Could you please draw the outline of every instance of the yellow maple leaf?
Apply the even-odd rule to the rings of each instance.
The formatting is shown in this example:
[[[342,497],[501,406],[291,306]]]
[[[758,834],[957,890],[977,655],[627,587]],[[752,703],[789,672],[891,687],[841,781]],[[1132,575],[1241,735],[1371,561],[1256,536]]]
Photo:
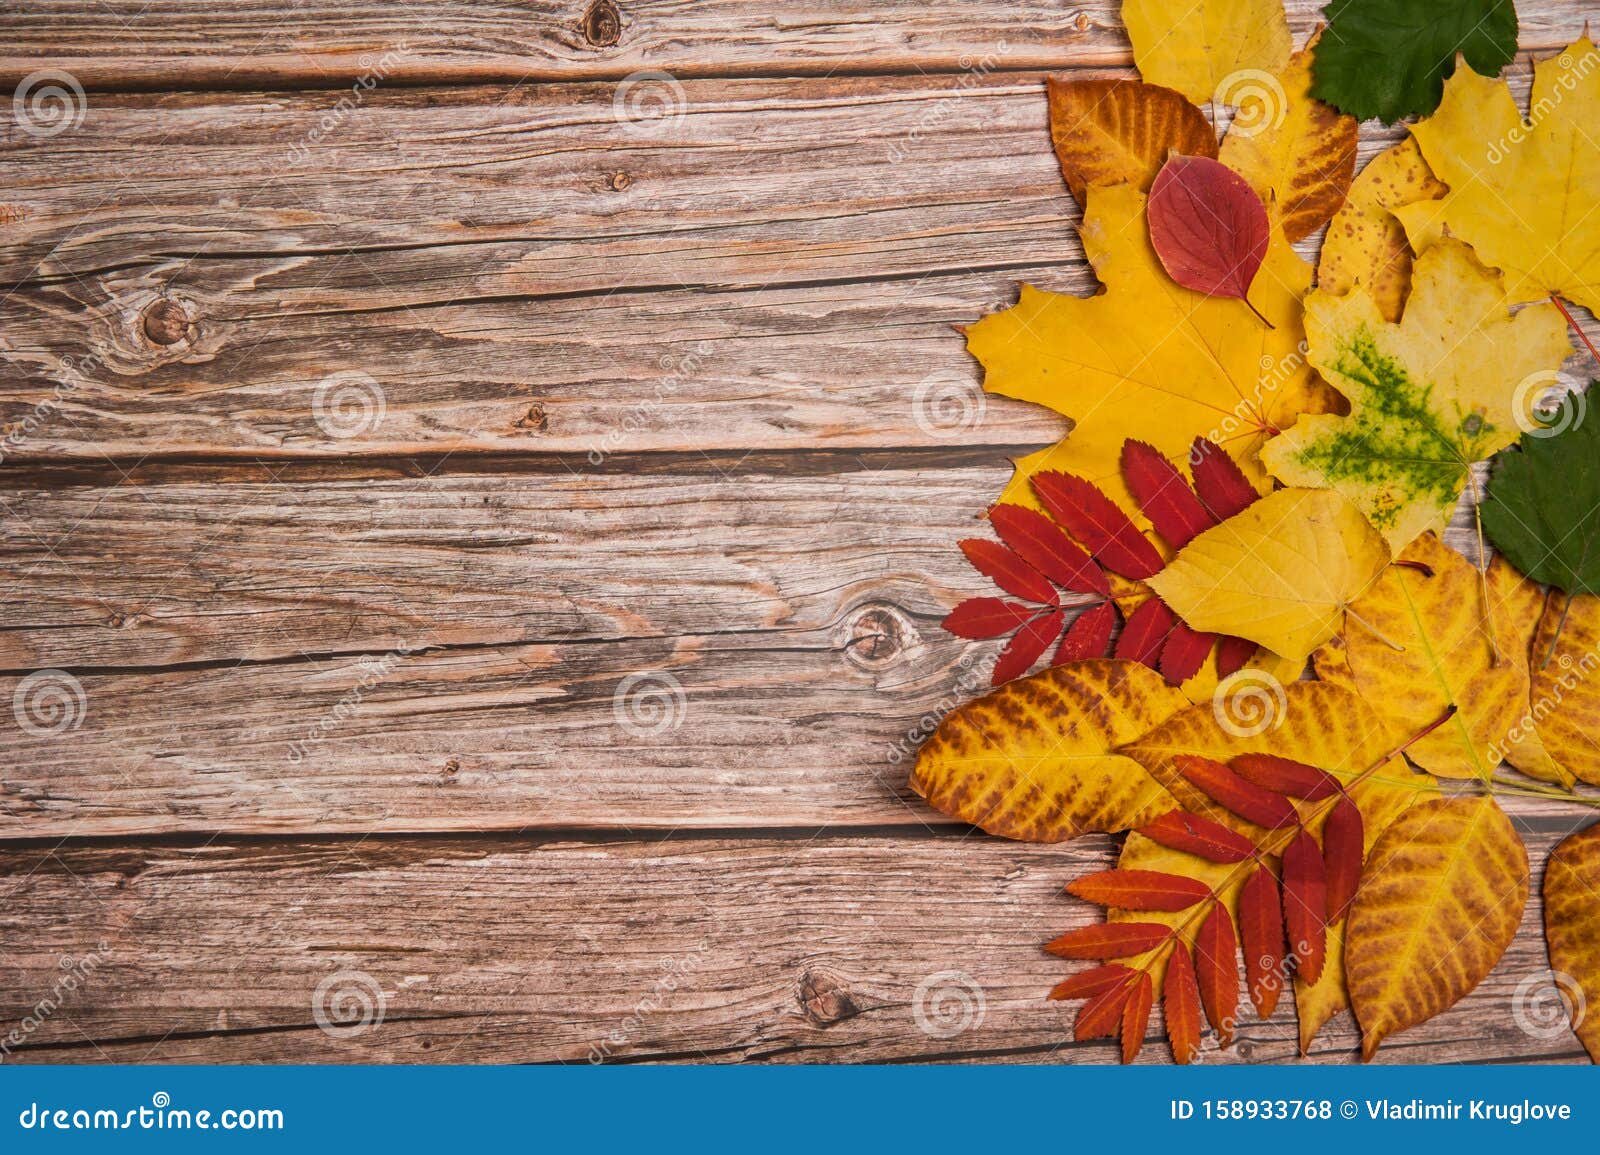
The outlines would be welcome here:
[[[1325,413],[1338,406],[1338,397],[1311,371],[1302,350],[1302,299],[1309,285],[1310,269],[1281,236],[1275,237],[1251,291],[1251,301],[1276,327],[1265,328],[1241,300],[1208,297],[1177,286],[1160,266],[1147,238],[1144,196],[1131,186],[1089,186],[1082,233],[1085,250],[1106,292],[1089,298],[1046,292],[1024,285],[1017,305],[984,318],[966,330],[968,348],[984,366],[986,390],[1044,405],[1074,420],[1073,431],[1055,447],[1022,459],[1002,500],[1036,507],[1027,479],[1040,470],[1060,470],[1089,478],[1136,518],[1140,515],[1123,482],[1120,466],[1121,445],[1129,438],[1147,441],[1176,462],[1186,460],[1195,436],[1205,436],[1223,447],[1259,485],[1266,479],[1257,455],[1265,440],[1304,412]]]
[[[1505,82],[1480,76],[1462,63],[1448,82],[1438,111],[1411,129],[1430,167],[1450,188],[1443,198],[1399,208],[1397,212],[1419,252],[1444,228],[1472,245],[1484,262],[1504,272],[1507,292],[1513,302],[1535,301],[1553,294],[1600,312],[1600,140],[1594,130],[1600,118],[1600,50],[1585,36],[1534,68],[1529,117],[1523,119]]]
[[[1443,237],[1416,260],[1411,297],[1398,324],[1387,322],[1372,295],[1360,287],[1341,297],[1317,289],[1306,297],[1306,326],[1310,360],[1351,402],[1349,416],[1310,415],[1264,447],[1261,458],[1272,474],[1288,485],[1334,488],[1355,502],[1397,551],[1425,531],[1442,529],[1470,478],[1470,466],[1518,440],[1518,389],[1523,383],[1555,373],[1571,350],[1563,318],[1552,305],[1529,306],[1512,316],[1507,309],[1500,278],[1482,266],[1464,243]]]
[[[1171,87],[1197,102],[1236,103],[1227,97],[1230,84],[1240,79],[1240,73],[1274,74],[1281,70],[1290,56],[1292,40],[1281,0],[1185,0],[1177,5],[1168,0],[1123,0],[1122,15],[1132,44],[1137,67],[1145,80]]]
[[[1288,488],[1271,494],[1191,540],[1163,570],[1148,580],[1149,586],[1194,630],[1242,636],[1293,662],[1304,663],[1309,654],[1340,631],[1347,604],[1361,595],[1389,562],[1389,552],[1383,539],[1355,506],[1333,490]]]

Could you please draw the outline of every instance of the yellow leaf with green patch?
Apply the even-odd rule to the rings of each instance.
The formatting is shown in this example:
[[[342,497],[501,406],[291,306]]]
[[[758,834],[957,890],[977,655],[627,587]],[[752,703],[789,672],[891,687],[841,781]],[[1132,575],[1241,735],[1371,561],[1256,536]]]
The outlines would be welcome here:
[[[1482,266],[1465,244],[1444,237],[1417,259],[1411,296],[1399,323],[1388,323],[1371,295],[1360,287],[1341,297],[1317,289],[1306,298],[1306,327],[1311,362],[1351,401],[1349,416],[1311,415],[1266,445],[1261,457],[1272,474],[1289,485],[1333,488],[1354,502],[1397,550],[1425,531],[1442,529],[1470,478],[1470,467],[1517,440],[1516,393],[1523,381],[1556,372],[1571,350],[1563,319],[1552,305],[1531,306],[1510,314],[1498,276]]]
[[[1293,43],[1281,0],[1184,0],[1176,5],[1169,0],[1124,0],[1122,11],[1140,74],[1148,81],[1174,88],[1196,102],[1236,103],[1229,95],[1232,88],[1255,78],[1239,74],[1254,72],[1274,74],[1285,67]]]

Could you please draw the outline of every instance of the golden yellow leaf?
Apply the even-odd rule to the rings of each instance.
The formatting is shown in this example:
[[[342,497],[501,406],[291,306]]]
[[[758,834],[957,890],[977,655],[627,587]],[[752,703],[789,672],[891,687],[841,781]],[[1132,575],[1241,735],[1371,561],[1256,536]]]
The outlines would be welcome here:
[[[1408,137],[1371,159],[1355,178],[1346,201],[1332,219],[1318,257],[1317,284],[1322,291],[1341,296],[1360,286],[1371,296],[1383,320],[1398,322],[1411,288],[1414,253],[1403,226],[1394,211],[1402,206],[1443,196],[1446,186],[1434,177],[1414,139]]]
[[[1521,575],[1499,554],[1491,562],[1487,574],[1492,618],[1500,644],[1502,660],[1514,663],[1524,675],[1529,689],[1520,700],[1517,716],[1501,739],[1500,755],[1523,774],[1571,788],[1575,776],[1550,754],[1541,737],[1534,713],[1532,651],[1534,638],[1548,598],[1545,588]]]
[[[1089,298],[1045,292],[1024,284],[1017,306],[987,316],[966,330],[968,348],[984,366],[986,390],[1046,406],[1074,420],[1073,431],[1057,446],[1021,460],[1002,500],[1036,507],[1027,479],[1041,469],[1059,470],[1089,478],[1136,518],[1140,516],[1122,478],[1119,454],[1129,438],[1149,442],[1175,462],[1185,462],[1195,436],[1205,436],[1227,450],[1255,483],[1266,482],[1257,454],[1266,437],[1291,425],[1299,413],[1332,411],[1339,399],[1311,370],[1302,351],[1302,301],[1311,271],[1282,238],[1276,236],[1251,290],[1251,301],[1276,327],[1265,328],[1241,300],[1207,297],[1177,286],[1162,269],[1149,243],[1144,196],[1131,186],[1089,187],[1082,234],[1087,254],[1106,291]]]
[[[1173,89],[1134,80],[1092,79],[1072,80],[1049,77],[1047,83],[1052,141],[1069,189],[1080,204],[1084,203],[1088,185],[1132,184],[1145,192],[1171,150],[1186,155],[1216,157],[1217,143],[1213,128],[1197,107]]]
[[[1088,831],[1122,831],[1173,807],[1171,796],[1132,759],[1115,751],[1188,703],[1181,693],[1154,671],[1136,662],[1103,659],[1066,664],[1010,683],[951,712],[921,749],[909,785],[939,811],[1003,837],[1046,842],[1062,841]]]
[[[1372,297],[1360,287],[1341,297],[1317,289],[1306,298],[1306,325],[1311,361],[1352,404],[1349,416],[1308,416],[1266,446],[1261,457],[1272,474],[1289,485],[1335,488],[1355,503],[1397,550],[1425,531],[1442,529],[1470,477],[1470,466],[1514,442],[1519,436],[1515,399],[1519,382],[1556,371],[1571,351],[1564,321],[1553,305],[1530,306],[1511,316],[1505,305],[1500,278],[1479,264],[1468,247],[1446,237],[1424,251],[1415,264],[1412,293],[1398,325],[1387,322]]]
[[[1584,594],[1573,597],[1552,590],[1544,609],[1529,652],[1532,676],[1530,713],[1543,746],[1559,766],[1584,783],[1600,786],[1600,596]]]
[[[1195,630],[1242,636],[1293,662],[1303,663],[1311,652],[1341,630],[1346,604],[1362,594],[1388,563],[1389,553],[1384,541],[1353,504],[1331,489],[1286,489],[1267,495],[1242,512],[1195,537],[1147,584]]]
[[[1412,807],[1389,826],[1372,850],[1347,921],[1344,962],[1352,1007],[1363,1034],[1363,1057],[1370,1059],[1384,1038],[1429,1019],[1458,1002],[1490,972],[1514,937],[1528,896],[1529,874],[1526,852],[1513,826],[1491,797],[1440,798]]]
[[[1314,42],[1292,57],[1275,84],[1260,83],[1240,90],[1238,110],[1220,149],[1219,159],[1246,179],[1266,204],[1269,218],[1291,242],[1305,238],[1329,221],[1344,202],[1351,187],[1356,156],[1357,122],[1310,96]]]
[[[1543,884],[1546,936],[1552,968],[1560,985],[1577,984],[1576,998],[1569,988],[1560,992],[1570,1000],[1575,1031],[1594,1062],[1600,1062],[1600,974],[1600,826],[1592,826],[1565,839],[1550,856]]]
[[[1535,301],[1554,294],[1600,311],[1600,138],[1594,130],[1600,119],[1600,52],[1586,36],[1535,66],[1528,119],[1524,120],[1506,84],[1461,65],[1448,81],[1439,111],[1411,128],[1429,165],[1450,190],[1441,200],[1415,204],[1397,211],[1419,251],[1444,228],[1474,247],[1484,262],[1503,271],[1511,301]]]
[[[1506,736],[1525,710],[1528,687],[1527,665],[1506,654],[1500,661],[1487,633],[1478,571],[1459,554],[1430,533],[1418,538],[1349,608],[1342,637],[1343,662],[1352,688],[1400,729],[1415,729],[1456,706],[1456,715],[1442,727],[1413,744],[1407,752],[1412,761],[1439,777],[1488,779],[1498,764]],[[1325,665],[1316,663],[1320,677]]]
[[[1121,13],[1134,49],[1135,61],[1144,80],[1174,88],[1195,102],[1235,103],[1228,97],[1231,87],[1256,78],[1241,73],[1277,74],[1291,55],[1292,41],[1281,0],[1185,0],[1177,5],[1167,0],[1124,0]]]

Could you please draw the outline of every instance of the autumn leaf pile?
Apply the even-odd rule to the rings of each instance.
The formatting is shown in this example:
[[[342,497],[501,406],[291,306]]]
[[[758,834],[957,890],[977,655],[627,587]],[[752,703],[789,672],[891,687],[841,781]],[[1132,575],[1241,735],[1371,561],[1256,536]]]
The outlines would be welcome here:
[[[965,330],[988,391],[1050,407],[1073,423],[1060,444],[1021,460],[987,516],[993,532],[958,544],[995,590],[952,609],[945,628],[994,652],[993,692],[951,712],[920,751],[910,784],[933,807],[1000,837],[1053,842],[1095,832],[1119,836],[1115,866],[1068,882],[1069,894],[1106,912],[1044,946],[1073,965],[1048,997],[1078,1002],[1076,1037],[1119,1037],[1125,1061],[1138,1055],[1157,1011],[1177,1062],[1232,1042],[1242,1015],[1271,1016],[1291,990],[1304,1052],[1334,1015],[1353,1011],[1369,1059],[1384,1040],[1451,1008],[1497,965],[1521,922],[1531,883],[1527,852],[1500,799],[1527,795],[1568,803],[1581,826],[1600,781],[1600,423],[1557,374],[1597,372],[1584,315],[1600,304],[1600,53],[1585,35],[1533,67],[1526,106],[1499,73],[1516,54],[1517,20],[1511,0],[1333,0],[1323,27],[1296,51],[1279,0],[1125,0],[1122,9],[1140,78],[1048,80],[1049,131],[1100,291],[1083,297],[1022,286],[1018,302]],[[1563,841],[1543,875],[1550,963],[1600,1007],[1600,826]],[[1357,169],[1358,120],[1410,118],[1406,136]],[[1581,1042],[1600,1060],[1600,1028],[1578,1002],[1573,1015]],[[1471,548],[1458,553],[1441,536],[1459,510]]]

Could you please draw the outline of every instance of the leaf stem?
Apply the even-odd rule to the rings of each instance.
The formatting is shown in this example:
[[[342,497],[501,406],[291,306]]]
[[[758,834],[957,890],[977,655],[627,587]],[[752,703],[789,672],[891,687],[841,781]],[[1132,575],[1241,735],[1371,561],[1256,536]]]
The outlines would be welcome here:
[[[1252,303],[1247,295],[1240,298],[1243,302],[1260,321],[1265,326],[1270,330],[1276,330],[1276,326]]]
[[[1588,350],[1591,356],[1596,362],[1600,364],[1600,353],[1559,296],[1552,295],[1551,301],[1562,314],[1567,322]]]
[[[1381,642],[1397,652],[1406,653],[1406,647],[1390,638],[1371,623],[1363,618],[1347,605],[1345,611],[1348,617],[1352,618],[1371,633]]]
[[[1546,653],[1540,665],[1541,670],[1546,668],[1554,656],[1558,644],[1567,622],[1571,607],[1575,599],[1574,594],[1563,594],[1566,598],[1561,615]]]

